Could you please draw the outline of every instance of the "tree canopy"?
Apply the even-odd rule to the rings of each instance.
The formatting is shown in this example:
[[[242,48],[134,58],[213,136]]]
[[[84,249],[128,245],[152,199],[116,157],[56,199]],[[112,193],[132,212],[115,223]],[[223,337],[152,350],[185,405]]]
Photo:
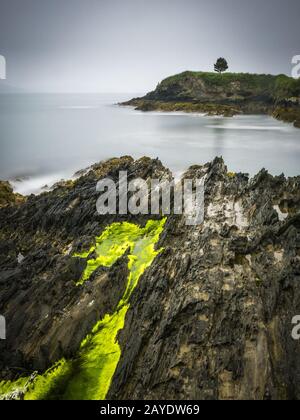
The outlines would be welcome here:
[[[228,64],[225,58],[218,58],[218,59],[215,65],[214,66],[215,71],[219,73],[225,72],[228,68]]]

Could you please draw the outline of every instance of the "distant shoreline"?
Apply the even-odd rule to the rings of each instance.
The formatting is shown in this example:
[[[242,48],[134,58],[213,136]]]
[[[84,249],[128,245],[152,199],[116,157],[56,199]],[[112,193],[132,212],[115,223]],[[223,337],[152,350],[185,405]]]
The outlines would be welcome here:
[[[118,104],[125,106],[132,106],[137,110],[147,112],[152,111],[175,112],[200,113],[210,116],[218,115],[228,117],[241,114],[248,115],[269,115],[284,122],[292,123],[296,128],[300,128],[300,79],[294,79],[284,75],[279,76],[232,73],[225,73],[219,76],[215,73],[193,72],[184,72],[184,73],[170,77],[162,81],[153,92],[148,93],[144,97],[136,98]]]

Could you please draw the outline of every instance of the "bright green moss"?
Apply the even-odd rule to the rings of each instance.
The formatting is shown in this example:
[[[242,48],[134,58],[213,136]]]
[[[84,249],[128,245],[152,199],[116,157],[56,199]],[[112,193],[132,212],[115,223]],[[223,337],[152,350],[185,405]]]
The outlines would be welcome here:
[[[96,254],[97,258],[92,258],[87,261],[87,266],[82,277],[78,283],[80,285],[90,278],[93,273],[98,267],[103,266],[108,267],[112,265],[125,253],[128,248],[132,249],[135,243],[143,232],[138,226],[125,222],[123,223],[116,223],[106,229],[101,236],[95,238],[95,245],[92,246],[89,251],[73,255],[76,257],[87,259],[89,255]]]
[[[234,172],[228,172],[227,175],[229,178],[235,178],[236,177],[236,173]]]
[[[117,334],[124,326],[126,314],[129,307],[127,304],[112,315],[106,315],[104,319],[95,326],[92,332],[82,343],[77,364],[77,368],[74,375],[71,379],[66,388],[63,399],[68,400],[104,400],[108,391],[121,354],[121,350],[117,340]]]
[[[107,315],[95,325],[91,332],[82,342],[76,358],[72,360],[63,359],[42,375],[38,375],[31,383],[28,378],[22,378],[15,382],[0,382],[0,399],[18,390],[24,394],[24,398],[28,400],[58,399],[73,400],[100,400],[105,399],[121,355],[121,350],[117,340],[117,335],[124,327],[125,320],[129,305],[129,299],[139,280],[144,271],[150,266],[160,250],[155,250],[155,246],[163,230],[166,219],[158,221],[149,221],[145,227],[141,228],[133,224],[125,223],[117,223],[110,226],[96,239],[95,244],[87,252],[73,256],[88,259],[92,253],[94,258],[90,259],[79,283],[80,284],[89,279],[93,272],[100,266],[112,266],[128,249],[130,250],[128,266],[129,272],[126,291],[119,303],[115,313]]]
[[[0,399],[2,399],[13,392],[17,392],[15,393],[21,392],[21,393],[25,391],[26,389],[26,384],[29,380],[26,378],[21,378],[14,382],[6,381],[4,381],[0,382]]]
[[[72,361],[68,361],[64,359],[62,359],[42,375],[38,375],[35,380],[29,388],[25,395],[25,400],[35,400],[54,399],[59,398],[59,394],[60,390],[64,387],[70,378],[72,374],[73,365]]]

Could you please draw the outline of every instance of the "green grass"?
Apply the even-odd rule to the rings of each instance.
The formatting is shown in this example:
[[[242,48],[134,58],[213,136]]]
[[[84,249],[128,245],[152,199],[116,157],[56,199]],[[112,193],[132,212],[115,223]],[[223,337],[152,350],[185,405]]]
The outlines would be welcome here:
[[[209,86],[224,87],[228,86],[232,83],[240,83],[243,90],[250,90],[254,92],[260,94],[268,92],[276,99],[294,96],[299,96],[300,92],[300,79],[294,79],[285,75],[249,74],[251,73],[233,73],[227,72],[222,74],[218,74],[213,72],[197,72],[188,71],[166,78],[159,84],[158,88],[165,88],[172,85],[186,82],[192,79],[201,79]]]

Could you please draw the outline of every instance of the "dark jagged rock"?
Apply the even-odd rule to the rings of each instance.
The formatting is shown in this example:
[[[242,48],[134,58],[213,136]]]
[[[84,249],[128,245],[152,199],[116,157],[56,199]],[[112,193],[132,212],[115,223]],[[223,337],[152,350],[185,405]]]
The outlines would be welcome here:
[[[206,193],[206,216],[203,226],[186,227],[182,217],[176,216],[169,218],[164,235],[160,244],[165,249],[141,280],[140,287],[134,292],[125,328],[120,335],[122,354],[109,394],[109,398],[118,399],[300,399],[300,356],[299,343],[291,338],[291,320],[300,309],[300,286],[299,265],[300,239],[299,198],[300,177],[287,180],[283,177],[273,177],[264,170],[249,182],[245,175],[228,176],[226,167],[220,159],[202,168],[192,168],[186,176],[190,178],[207,174]],[[287,202],[291,203],[288,213],[284,213]]]
[[[8,335],[6,341],[0,341],[1,358],[0,363],[0,378],[11,379],[17,373],[14,368],[19,366],[21,372],[34,370],[43,371],[62,357],[71,357],[78,349],[81,342],[97,322],[107,313],[113,313],[125,290],[127,277],[127,262],[120,260],[112,267],[97,270],[92,282],[88,282],[81,288],[76,287],[75,282],[79,280],[85,268],[85,264],[79,259],[72,258],[72,254],[87,249],[106,227],[115,222],[128,221],[144,225],[148,219],[144,216],[100,216],[96,210],[96,201],[99,195],[96,190],[97,181],[107,177],[117,180],[120,171],[128,171],[128,180],[140,177],[144,179],[170,177],[170,172],[163,167],[160,161],[145,158],[135,161],[129,156],[118,159],[113,159],[93,166],[86,175],[73,182],[58,183],[52,192],[30,197],[23,205],[0,209],[0,314],[6,317]],[[18,263],[18,254],[23,256],[22,262]]]
[[[300,178],[273,177],[264,170],[251,180],[244,174],[229,174],[222,159],[216,158],[211,164],[191,167],[184,176],[189,179],[206,176],[205,207],[205,222],[198,226],[185,226],[185,216],[170,215],[158,245],[164,249],[141,279],[131,298],[124,329],[119,336],[122,354],[107,398],[117,399],[300,399],[300,358],[299,343],[291,338],[292,319],[300,311]],[[0,373],[2,379],[14,379],[24,372],[43,371],[60,358],[73,356],[82,340],[97,321],[106,313],[112,313],[123,292],[128,271],[126,255],[109,268],[99,268],[82,288],[76,288],[74,282],[80,278],[84,268],[82,260],[70,257],[72,253],[87,249],[94,238],[115,221],[129,221],[143,225],[152,216],[99,216],[96,212],[97,193],[95,187],[98,180],[107,177],[118,179],[119,170],[127,170],[130,178],[170,178],[171,174],[159,161],[146,158],[135,161],[128,156],[94,165],[85,175],[72,183],[60,184],[51,192],[29,197],[24,204],[0,209],[0,314],[6,316],[9,334],[6,341],[0,341]],[[19,252],[25,257],[19,264]]]

